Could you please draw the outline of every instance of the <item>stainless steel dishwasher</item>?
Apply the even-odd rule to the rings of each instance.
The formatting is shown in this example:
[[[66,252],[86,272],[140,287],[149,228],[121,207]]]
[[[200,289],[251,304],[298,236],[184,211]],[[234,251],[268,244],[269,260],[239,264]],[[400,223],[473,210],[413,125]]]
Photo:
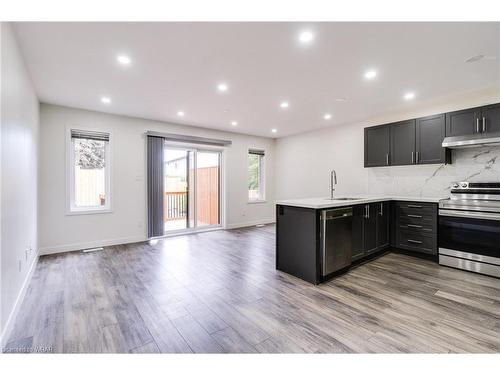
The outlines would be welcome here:
[[[333,272],[343,269],[351,264],[352,242],[352,227],[353,211],[351,206],[347,208],[339,208],[326,210],[322,210],[321,221],[322,228],[321,232],[322,240],[321,251],[321,271],[323,277]]]

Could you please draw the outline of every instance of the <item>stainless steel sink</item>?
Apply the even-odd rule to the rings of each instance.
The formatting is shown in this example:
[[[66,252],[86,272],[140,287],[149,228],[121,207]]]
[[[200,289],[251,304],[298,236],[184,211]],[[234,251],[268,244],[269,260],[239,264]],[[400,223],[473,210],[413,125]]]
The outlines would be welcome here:
[[[324,198],[327,200],[340,201],[357,200],[364,199],[362,198],[345,197],[340,197],[342,198]]]

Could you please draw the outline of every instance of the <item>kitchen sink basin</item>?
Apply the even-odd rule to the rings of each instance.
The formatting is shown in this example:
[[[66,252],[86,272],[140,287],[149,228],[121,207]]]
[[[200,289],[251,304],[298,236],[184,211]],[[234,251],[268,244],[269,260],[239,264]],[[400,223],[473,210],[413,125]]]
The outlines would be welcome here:
[[[357,200],[364,199],[362,198],[345,197],[340,197],[342,198],[326,198],[326,200],[341,201]]]

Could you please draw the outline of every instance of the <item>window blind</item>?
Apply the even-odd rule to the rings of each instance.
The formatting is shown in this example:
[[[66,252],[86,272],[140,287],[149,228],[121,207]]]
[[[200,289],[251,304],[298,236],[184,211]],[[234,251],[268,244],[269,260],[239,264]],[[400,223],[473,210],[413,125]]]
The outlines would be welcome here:
[[[87,139],[99,141],[104,141],[109,142],[110,137],[110,133],[92,131],[84,130],[80,130],[72,129],[71,132],[71,137],[72,139],[76,138],[81,139]]]
[[[265,155],[265,151],[263,150],[253,149],[249,149],[248,153],[254,155],[266,156]]]
[[[164,187],[164,175],[163,171],[164,165],[164,161],[163,157],[164,153],[164,139],[160,137],[147,136],[147,177],[148,199],[148,237],[153,237],[162,236],[164,233],[163,223]]]

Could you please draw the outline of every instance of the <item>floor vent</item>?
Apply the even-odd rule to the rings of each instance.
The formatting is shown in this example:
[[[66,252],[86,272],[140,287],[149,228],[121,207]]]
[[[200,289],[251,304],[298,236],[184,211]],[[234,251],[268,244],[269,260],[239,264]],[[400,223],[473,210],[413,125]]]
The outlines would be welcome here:
[[[102,251],[103,249],[103,247],[98,247],[96,248],[85,249],[81,251],[84,253],[93,252],[99,251]]]

